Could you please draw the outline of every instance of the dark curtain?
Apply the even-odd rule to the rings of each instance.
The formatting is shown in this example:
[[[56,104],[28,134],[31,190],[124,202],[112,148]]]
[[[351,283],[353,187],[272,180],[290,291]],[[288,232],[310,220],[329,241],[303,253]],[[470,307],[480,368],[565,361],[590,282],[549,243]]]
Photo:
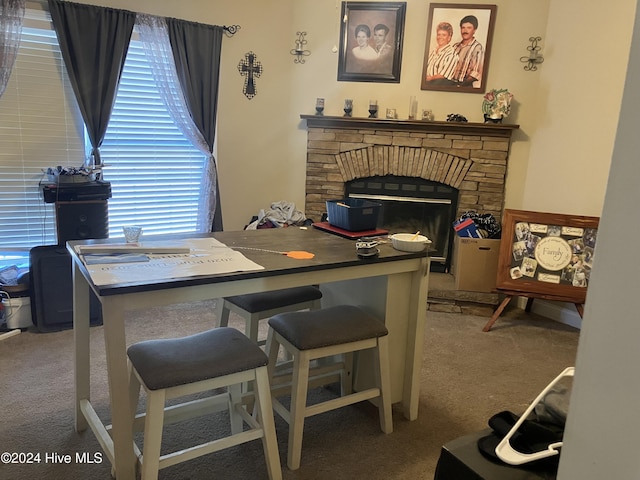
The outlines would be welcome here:
[[[189,111],[195,124],[208,144],[211,153],[213,153],[216,125],[221,48],[222,44],[223,27],[200,24],[171,18],[167,18],[167,27],[177,72]],[[215,189],[216,204],[211,231],[222,231],[223,227],[218,182],[216,174]],[[211,157],[213,168],[215,168],[215,159]]]
[[[88,132],[95,164],[101,165],[99,149],[104,137],[112,110],[135,20],[135,13],[127,11],[57,0],[48,0],[50,12],[68,74]]]

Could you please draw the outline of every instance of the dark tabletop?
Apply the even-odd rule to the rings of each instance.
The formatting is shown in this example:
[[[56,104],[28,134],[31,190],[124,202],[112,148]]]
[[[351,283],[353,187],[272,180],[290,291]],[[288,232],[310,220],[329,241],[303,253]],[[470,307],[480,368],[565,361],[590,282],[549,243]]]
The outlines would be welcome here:
[[[102,286],[94,286],[99,295],[111,295],[168,288],[173,288],[295,273],[299,273],[360,265],[364,263],[382,263],[408,259],[426,257],[427,251],[412,253],[395,250],[389,240],[378,246],[380,253],[375,257],[361,258],[356,254],[355,241],[348,239],[310,227],[303,229],[295,227],[221,232],[206,234],[152,235],[145,236],[142,241],[163,241],[171,239],[212,237],[241,253],[249,259],[264,267],[264,270],[207,275],[159,281]],[[75,245],[88,245],[122,243],[122,238],[102,240],[70,241],[67,248],[85,276],[89,279],[89,275],[74,249]],[[261,249],[282,252],[298,250],[306,251],[314,254],[314,258],[306,260],[290,258],[286,255],[250,249]]]

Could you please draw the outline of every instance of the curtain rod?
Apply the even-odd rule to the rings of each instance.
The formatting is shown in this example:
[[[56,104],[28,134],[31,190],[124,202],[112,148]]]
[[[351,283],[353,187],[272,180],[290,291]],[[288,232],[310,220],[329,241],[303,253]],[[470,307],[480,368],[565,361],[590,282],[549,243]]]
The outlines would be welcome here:
[[[26,0],[26,4],[27,8],[34,7],[38,8],[42,8],[46,11],[48,11],[48,0]],[[227,26],[222,26],[224,33],[227,37],[232,37],[241,29],[241,25],[233,25]],[[185,21],[192,22],[192,21],[184,19],[178,19]],[[103,7],[106,8],[114,8],[112,7]],[[84,3],[82,2],[75,2],[78,3]],[[143,13],[141,12],[134,12],[137,13]],[[85,5],[91,5],[90,3]],[[192,23],[198,23],[197,21]],[[94,6],[99,6],[98,4]]]
[[[241,26],[239,25],[234,25],[230,26],[223,26],[223,29],[226,36],[231,37],[240,30]]]

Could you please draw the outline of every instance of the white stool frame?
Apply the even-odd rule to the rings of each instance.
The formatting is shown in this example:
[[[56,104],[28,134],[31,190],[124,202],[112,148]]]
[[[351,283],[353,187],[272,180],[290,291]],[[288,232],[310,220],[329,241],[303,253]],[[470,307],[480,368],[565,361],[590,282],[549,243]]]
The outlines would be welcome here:
[[[156,480],[160,469],[234,446],[261,438],[269,477],[270,480],[282,480],[282,475],[271,398],[267,366],[165,389],[151,390],[146,386],[131,363],[129,362],[129,377],[131,410],[135,413],[141,386],[145,390],[147,397],[146,412],[136,416],[133,423],[134,431],[139,424],[144,422],[144,443],[142,455],[136,446],[142,480]],[[231,423],[231,435],[189,448],[160,456],[163,425],[221,410],[228,409]],[[222,387],[229,387],[227,392],[202,399],[184,403],[165,408],[166,400]],[[241,383],[255,380],[255,402],[257,417],[252,417],[242,404]],[[243,432],[243,420],[251,428]]]
[[[304,423],[305,418],[366,400],[379,397],[378,406],[381,430],[386,434],[392,433],[393,429],[390,389],[390,373],[388,349],[388,336],[385,336],[314,349],[300,350],[271,328],[269,327],[266,350],[269,360],[269,374],[272,379],[276,374],[276,362],[280,345],[293,356],[293,376],[291,390],[291,406],[289,411],[274,395],[272,399],[274,409],[289,425],[287,465],[289,469],[294,470],[300,468]],[[346,360],[335,365],[341,369],[341,384],[342,396],[334,399],[307,406],[307,394],[310,382],[313,384],[313,380],[310,376],[310,361],[335,355],[344,355]],[[376,358],[375,364],[377,386],[352,394],[350,370],[353,352],[375,348]]]

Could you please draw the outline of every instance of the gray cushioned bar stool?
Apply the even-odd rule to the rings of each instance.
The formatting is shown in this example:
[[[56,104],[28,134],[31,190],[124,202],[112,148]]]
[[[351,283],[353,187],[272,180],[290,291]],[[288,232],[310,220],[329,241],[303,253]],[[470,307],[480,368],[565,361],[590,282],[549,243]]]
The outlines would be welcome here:
[[[282,478],[272,406],[267,366],[267,357],[260,347],[236,329],[230,328],[218,328],[182,338],[144,341],[130,346],[127,351],[130,369],[130,399],[133,412],[136,408],[141,385],[147,394],[146,413],[135,417],[144,421],[144,443],[141,461],[142,480],[157,479],[159,469],[207,454],[261,438],[269,476],[273,480],[278,480]],[[163,425],[214,412],[218,410],[228,410],[231,423],[231,435],[183,450],[160,456]],[[224,387],[228,387],[226,392],[165,408],[165,400]],[[257,415],[253,418],[242,404],[241,383],[255,381],[254,395]],[[250,427],[243,432],[245,422]]]
[[[294,470],[300,467],[303,431],[305,418],[362,401],[378,397],[378,405],[381,429],[385,433],[391,433],[393,429],[392,420],[387,328],[381,321],[357,307],[346,305],[306,312],[293,312],[276,315],[269,320],[269,328],[266,351],[269,357],[269,372],[272,379],[275,374],[275,365],[280,345],[293,356],[293,367],[291,391],[291,406],[289,411],[274,395],[273,402],[274,409],[289,425],[288,457],[287,464],[290,469]],[[341,396],[327,401],[307,406],[307,394],[310,378],[310,364],[312,360],[342,355],[349,357],[355,352],[367,349],[374,349],[377,361],[373,363],[376,371],[376,386],[354,393],[350,387],[344,388]],[[336,363],[341,370],[342,377],[352,381],[350,367],[351,361]]]
[[[227,297],[218,302],[217,311],[218,326],[227,327],[231,310],[241,316],[245,321],[245,335],[262,345],[267,342],[258,339],[258,333],[259,321],[280,313],[303,310],[319,310],[322,296],[320,289],[314,286],[302,286],[273,291]]]

